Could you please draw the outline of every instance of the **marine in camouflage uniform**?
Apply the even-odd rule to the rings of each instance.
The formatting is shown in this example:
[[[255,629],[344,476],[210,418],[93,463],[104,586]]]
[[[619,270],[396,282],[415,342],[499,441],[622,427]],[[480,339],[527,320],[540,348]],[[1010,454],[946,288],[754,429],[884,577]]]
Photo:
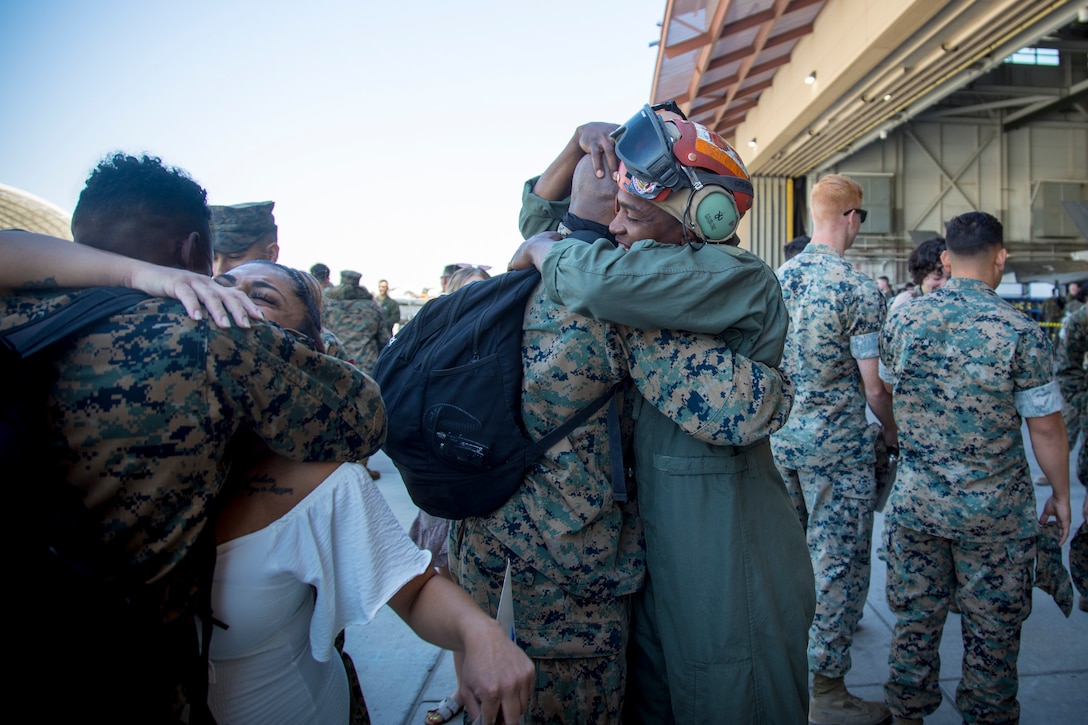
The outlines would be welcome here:
[[[1081,427],[1080,421],[1088,419],[1088,375],[1085,371],[1085,356],[1088,352],[1088,312],[1081,302],[1078,307],[1065,318],[1060,335],[1060,341],[1056,355],[1057,361],[1057,374],[1064,402],[1063,413],[1067,425],[1070,447],[1074,446]],[[1078,475],[1083,485],[1088,485],[1088,454],[1085,450],[1088,446],[1082,446],[1078,461]],[[1084,474],[1080,473],[1084,466]]]
[[[507,560],[511,562],[517,641],[537,664],[538,674],[527,723],[619,722],[624,694],[630,597],[642,584],[644,569],[642,531],[633,502],[621,503],[612,500],[607,411],[602,409],[528,468],[523,484],[503,507],[489,516],[451,522],[450,569],[455,579],[487,610],[495,614]],[[750,390],[762,395],[759,414],[762,425],[780,424],[788,408],[783,379],[772,369],[741,359],[713,338],[685,334],[626,331],[573,313],[548,299],[542,287],[526,311],[523,342],[524,376],[522,393],[523,419],[530,437],[539,439],[632,372],[642,396],[677,419],[685,429],[712,439],[737,435],[736,419],[751,409]],[[702,378],[702,397],[690,396],[690,389]]]
[[[221,275],[242,264],[253,260],[277,261],[279,252],[278,233],[273,214],[274,202],[266,201],[223,206],[210,206],[214,253],[214,276]]]
[[[1001,274],[988,280],[963,274],[956,254],[966,223],[986,228],[981,220],[992,220],[987,242],[1004,263],[999,223],[987,214],[973,212],[949,221],[947,241],[953,276],[943,288],[892,311],[881,335],[882,377],[894,386],[894,412],[899,425],[901,452],[897,476],[885,516],[888,604],[897,620],[889,653],[890,675],[884,691],[887,704],[897,717],[920,719],[936,711],[940,704],[938,648],[949,605],[954,599],[962,610],[963,672],[955,700],[964,722],[1014,723],[1019,721],[1017,666],[1021,624],[1031,612],[1031,593],[1038,527],[1034,494],[1021,433],[1021,419],[1025,417],[1040,463],[1049,476],[1054,468],[1034,427],[1035,421],[1052,422],[1059,468],[1069,469],[1059,389],[1053,375],[1050,342],[1035,322],[998,297],[992,288]],[[1052,477],[1056,497],[1064,490],[1068,518],[1068,478]]]
[[[833,173],[822,178],[812,189],[810,207],[814,230],[809,245],[777,270],[790,320],[782,366],[795,385],[796,395],[789,422],[771,437],[774,458],[805,530],[815,579],[816,611],[810,627],[808,658],[813,681],[809,722],[872,725],[888,717],[882,702],[860,700],[845,688],[844,677],[851,667],[850,647],[869,591],[873,511],[876,504],[875,440],[866,418],[867,403],[884,426],[884,443],[894,445],[894,426],[889,397],[878,377],[878,337],[887,305],[874,282],[843,258],[855,239],[867,212],[860,209],[863,191],[856,181]]]
[[[850,669],[849,648],[868,593],[875,484],[874,436],[866,421],[866,402],[857,360],[878,356],[878,336],[886,306],[873,280],[859,272],[834,249],[814,241],[777,271],[791,319],[782,367],[795,383],[796,397],[789,422],[771,437],[775,460],[791,494],[800,521],[805,525],[817,586],[817,610],[810,636],[809,665],[812,672],[839,677]]]
[[[383,323],[383,312],[366,288],[358,284],[361,276],[358,272],[346,270],[341,273],[341,284],[324,291],[324,327],[336,334],[340,339],[352,362],[363,371],[370,374],[381,350],[389,340],[390,335]]]
[[[360,459],[380,446],[384,438],[384,409],[376,384],[350,366],[311,351],[272,325],[220,328],[206,320],[192,321],[178,301],[152,299],[85,329],[43,354],[49,371],[49,422],[59,475],[82,494],[117,577],[139,584],[139,594],[166,623],[176,622],[184,649],[196,644],[192,614],[207,593],[196,591],[200,577],[190,553],[208,522],[225,478],[228,447],[242,432],[258,437],[276,452],[296,459],[336,461]],[[43,295],[24,294],[2,298],[4,330],[65,304],[71,293]],[[163,660],[181,659],[180,653],[162,649]],[[133,662],[133,667],[149,667],[149,662]],[[83,624],[72,619],[56,626]]]

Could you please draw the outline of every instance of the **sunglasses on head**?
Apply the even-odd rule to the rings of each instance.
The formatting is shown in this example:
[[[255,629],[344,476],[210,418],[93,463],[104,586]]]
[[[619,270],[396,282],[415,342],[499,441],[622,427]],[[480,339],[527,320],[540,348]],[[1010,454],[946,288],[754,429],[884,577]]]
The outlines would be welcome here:
[[[868,214],[867,210],[859,208],[850,209],[843,213],[843,216],[848,216],[852,213],[856,212],[859,216],[861,223],[865,223]]]

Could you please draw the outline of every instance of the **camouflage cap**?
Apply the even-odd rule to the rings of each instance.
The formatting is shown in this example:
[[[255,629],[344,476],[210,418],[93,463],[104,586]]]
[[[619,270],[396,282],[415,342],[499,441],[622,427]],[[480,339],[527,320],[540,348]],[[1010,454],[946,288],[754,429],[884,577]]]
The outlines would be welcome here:
[[[351,270],[341,270],[341,284],[348,285],[358,285],[361,278],[361,273]]]
[[[265,201],[223,206],[210,205],[211,215],[211,223],[214,251],[223,254],[233,254],[244,251],[267,234],[277,230],[272,212],[275,202]]]

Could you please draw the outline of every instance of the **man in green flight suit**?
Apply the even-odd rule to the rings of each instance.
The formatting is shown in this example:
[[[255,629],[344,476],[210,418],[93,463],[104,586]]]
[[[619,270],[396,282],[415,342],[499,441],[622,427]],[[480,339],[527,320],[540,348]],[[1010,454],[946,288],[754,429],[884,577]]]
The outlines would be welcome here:
[[[804,536],[772,459],[767,436],[779,426],[764,426],[743,442],[701,439],[683,430],[658,409],[638,400],[635,413],[635,471],[646,536],[647,584],[636,600],[629,654],[631,666],[625,715],[631,722],[798,722],[807,715],[806,633],[814,608],[814,586]],[[678,115],[646,108],[618,130],[619,187],[609,228],[620,248],[596,234],[594,226],[564,213],[562,199],[537,196],[571,188],[553,179],[581,153],[590,154],[603,177],[610,150],[572,142],[545,174],[527,185],[521,220],[523,234],[536,231],[561,216],[564,228],[581,227],[561,242],[546,233],[527,240],[515,260],[515,267],[531,263],[541,268],[549,296],[583,314],[645,329],[659,329],[658,344],[666,347],[676,328],[717,335],[730,350],[766,365],[778,366],[788,322],[774,273],[755,256],[729,245],[740,217],[751,203],[751,187],[740,159],[720,137]],[[633,141],[657,138],[655,154],[639,156]],[[698,405],[703,391],[695,384],[687,390],[686,403]],[[753,390],[748,412],[754,417],[760,401]]]

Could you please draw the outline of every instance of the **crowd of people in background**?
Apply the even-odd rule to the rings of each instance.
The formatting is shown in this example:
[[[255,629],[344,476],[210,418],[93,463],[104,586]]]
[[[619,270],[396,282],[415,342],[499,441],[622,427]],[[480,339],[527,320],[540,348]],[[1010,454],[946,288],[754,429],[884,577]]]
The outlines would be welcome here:
[[[1015,722],[1019,716],[1017,659],[1033,585],[1049,591],[1069,615],[1073,595],[1060,551],[1071,530],[1070,455],[1088,410],[1088,306],[1074,285],[1045,312],[1063,325],[1056,351],[1040,327],[995,294],[1006,264],[1003,227],[985,211],[960,214],[909,254],[910,286],[897,293],[887,276],[873,280],[845,258],[867,217],[861,185],[843,174],[826,174],[810,191],[811,234],[790,241],[777,271],[739,245],[738,224],[753,203],[754,189],[741,157],[724,139],[668,105],[640,110],[626,122],[580,125],[547,169],[525,183],[512,269],[536,267],[542,276],[523,316],[521,422],[537,439],[603,395],[612,399],[524,469],[521,487],[490,515],[447,521],[422,513],[405,533],[379,493],[367,460],[385,441],[386,407],[371,374],[382,348],[406,321],[386,279],[371,294],[358,271],[315,264],[306,272],[278,264],[280,241],[271,201],[214,206],[187,173],[149,156],[112,155],[89,176],[71,222],[76,244],[20,231],[0,231],[3,333],[72,305],[81,288],[121,284],[152,296],[84,327],[37,356],[45,415],[33,461],[21,461],[16,475],[75,492],[84,539],[69,547],[28,520],[16,574],[31,591],[18,641],[27,679],[49,669],[60,650],[77,677],[54,715],[116,722],[367,723],[362,690],[342,643],[345,626],[368,623],[387,602],[422,638],[455,652],[457,689],[425,716],[428,725],[465,717],[537,723],[799,722],[858,725],[917,724],[939,708],[940,634],[949,611],[962,613],[964,659],[955,705],[967,722]],[[846,689],[853,640],[869,591],[879,449],[899,454],[881,544],[888,571],[886,597],[895,622],[882,701],[866,701]],[[442,295],[489,278],[488,267],[450,263],[441,272]],[[1085,610],[1088,531],[1081,525],[1070,566]],[[1021,425],[1050,488],[1038,515]],[[515,604],[516,641],[494,619],[505,581]],[[1082,445],[1077,474],[1088,483],[1088,454]]]

